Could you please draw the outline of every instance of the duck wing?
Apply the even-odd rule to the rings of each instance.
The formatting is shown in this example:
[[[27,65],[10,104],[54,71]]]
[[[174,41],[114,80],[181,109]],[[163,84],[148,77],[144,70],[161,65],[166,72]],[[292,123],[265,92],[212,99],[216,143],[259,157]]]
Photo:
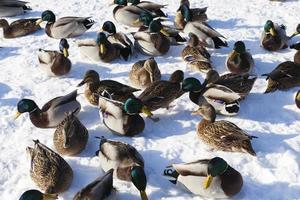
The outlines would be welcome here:
[[[73,101],[76,101],[77,94],[77,90],[73,91],[73,92],[69,94],[64,96],[60,96],[53,99],[48,102],[43,106],[41,110],[43,111],[41,112],[44,112],[50,109],[50,107],[54,109],[55,108],[62,105],[66,104]]]
[[[292,79],[297,78],[295,79],[300,79],[300,65],[294,64],[296,63],[289,61],[287,61],[282,63],[270,73],[268,74],[264,74],[268,77],[269,77],[274,80],[288,79]]]
[[[206,177],[207,175],[207,169],[209,161],[209,159],[204,159],[202,160],[198,160],[194,162],[179,164],[172,164],[172,166],[180,175],[185,176],[201,176]]]
[[[103,80],[99,82],[101,83],[100,84],[99,91],[107,90],[110,93],[118,93],[116,94],[125,93],[132,93],[138,91],[140,91],[140,89],[137,89],[124,84],[120,83],[116,81],[110,80]]]
[[[218,32],[208,24],[205,22],[192,22],[196,28],[197,28],[203,32],[210,37],[219,37],[226,38]]]
[[[215,84],[211,84],[204,90],[203,94],[206,98],[213,99],[221,100],[228,103],[229,102],[231,102],[239,100],[242,98],[239,94],[234,92],[230,89],[224,86]]]

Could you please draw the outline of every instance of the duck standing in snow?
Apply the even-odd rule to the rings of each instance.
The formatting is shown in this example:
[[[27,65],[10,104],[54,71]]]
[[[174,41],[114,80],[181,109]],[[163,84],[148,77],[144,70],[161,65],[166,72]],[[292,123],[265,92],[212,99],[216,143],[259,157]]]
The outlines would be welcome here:
[[[46,200],[44,199],[49,200],[55,200],[59,197],[55,194],[45,194],[38,190],[32,190],[34,189],[26,191],[21,195],[22,196],[18,199],[21,200]]]
[[[100,161],[100,165],[105,172],[109,171],[110,169],[114,169],[114,177],[115,177],[121,180],[132,182],[136,188],[140,191],[141,200],[147,200],[146,190],[147,180],[144,169],[144,159],[134,147],[128,144],[117,141],[108,140],[102,137],[100,142],[99,149],[96,153],[99,157]]]
[[[59,45],[59,50],[61,51],[56,51],[39,49],[38,55],[38,59],[40,64],[41,69],[45,71],[48,75],[53,76],[61,76],[67,74],[71,69],[72,64],[68,57],[69,55],[68,51],[69,47],[69,45],[66,39],[61,39]]]
[[[1,0],[0,3],[0,17],[11,17],[24,14],[27,10],[28,11],[32,9],[26,5],[28,2],[16,0]]]
[[[215,157],[211,159],[203,159],[188,163],[177,164],[173,164],[167,167],[164,171],[163,175],[172,183],[178,186],[180,186],[188,190],[192,193],[199,196],[207,198],[228,198],[233,196],[239,193],[243,185],[243,179],[240,173],[229,165],[225,160],[219,157]]]
[[[252,147],[251,143],[251,139],[258,137],[248,135],[247,133],[231,122],[223,120],[216,121],[216,112],[213,106],[208,103],[204,103],[199,106],[198,110],[194,111],[191,115],[200,115],[204,117],[199,123],[197,129],[197,134],[202,141],[214,149],[217,150],[233,152],[245,152],[250,154],[256,157],[256,154]]]
[[[56,20],[56,16],[55,15],[52,11],[48,10],[47,10],[42,13],[41,18],[35,23],[39,24],[46,20],[47,23],[45,29],[46,34],[50,37],[55,39],[70,38],[76,37],[81,35],[84,33],[93,26],[94,22],[94,21],[89,18],[91,17],[66,17],[60,18]]]
[[[41,27],[35,23],[39,19],[37,18],[33,18],[29,19],[20,19],[15,21],[10,24],[8,22],[6,19],[0,19],[0,34],[2,28],[3,35],[1,37],[8,39],[29,35],[41,29]]]
[[[265,23],[264,27],[264,31],[262,33],[261,40],[261,44],[263,47],[264,48],[269,51],[275,51],[286,48],[288,47],[287,41],[288,43],[289,38],[286,34],[286,28],[284,25],[280,25],[280,26],[276,23],[275,23],[270,20],[269,20]]]
[[[294,62],[298,64],[300,64],[300,42],[297,43],[290,46],[291,50],[292,49],[298,50],[297,51],[294,56]]]
[[[236,74],[251,73],[252,70],[254,65],[254,61],[251,54],[247,51],[244,42],[241,41],[237,41],[234,45],[232,52],[229,54],[226,60],[226,65],[228,70],[232,73]]]
[[[30,175],[32,179],[36,184],[40,188],[48,194],[56,194],[61,193],[67,190],[70,186],[73,180],[73,173],[72,169],[69,165],[60,155],[56,153],[46,146],[38,141],[39,140],[34,140],[34,148],[27,147],[26,152],[30,155],[31,161]]]
[[[22,113],[28,112],[31,121],[33,125],[39,128],[54,128],[58,126],[65,118],[67,113],[71,113],[77,110],[76,114],[79,113],[81,107],[80,103],[76,100],[77,94],[77,89],[68,95],[57,97],[49,101],[40,109],[34,101],[29,99],[23,99],[18,102],[17,107],[17,112],[15,118],[16,120]]]

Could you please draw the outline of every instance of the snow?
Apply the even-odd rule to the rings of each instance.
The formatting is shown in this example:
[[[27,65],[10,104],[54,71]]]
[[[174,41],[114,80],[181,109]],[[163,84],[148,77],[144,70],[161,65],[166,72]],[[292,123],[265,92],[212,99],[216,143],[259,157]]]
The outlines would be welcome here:
[[[272,53],[261,49],[259,40],[265,21],[269,19],[287,26],[287,33],[292,34],[300,21],[299,14],[300,3],[296,0],[288,0],[284,3],[265,0],[249,0],[245,1],[235,0],[193,0],[190,7],[209,7],[207,12],[210,24],[226,37],[230,47],[217,50],[211,50],[213,65],[221,74],[226,71],[224,62],[235,41],[243,40],[255,59],[255,73],[259,76],[250,95],[241,104],[240,114],[234,117],[216,117],[220,119],[225,119],[235,123],[250,134],[260,137],[252,142],[254,148],[257,153],[257,158],[247,154],[212,151],[197,138],[196,126],[202,117],[189,115],[197,107],[191,103],[186,95],[174,102],[175,107],[170,110],[158,110],[154,114],[161,119],[157,124],[146,118],[146,127],[143,133],[133,138],[121,137],[112,134],[101,122],[97,108],[90,105],[82,94],[77,98],[83,107],[78,117],[89,130],[89,140],[86,148],[79,156],[63,158],[71,165],[74,172],[74,180],[69,190],[59,196],[59,199],[72,199],[76,192],[99,176],[104,174],[99,165],[99,159],[93,155],[98,148],[99,140],[94,136],[101,136],[129,143],[138,149],[146,161],[145,171],[148,177],[147,193],[150,199],[201,199],[175,186],[161,176],[164,167],[172,163],[179,163],[220,156],[241,173],[244,179],[243,190],[232,199],[243,199],[247,200],[260,199],[269,200],[296,199],[300,198],[300,171],[299,167],[300,157],[300,118],[299,111],[293,102],[297,88],[282,92],[278,91],[272,94],[263,94],[266,87],[266,80],[259,75],[269,72],[281,62],[292,59],[295,51],[288,49]],[[40,0],[32,0],[30,4],[33,10],[25,15],[7,19],[11,22],[19,18],[38,17],[46,9],[53,10],[57,17],[68,16],[91,16],[97,23],[84,35],[75,39],[69,39],[70,47],[70,58],[73,64],[70,74],[62,78],[48,77],[39,69],[37,54],[39,48],[58,49],[59,40],[51,39],[42,31],[30,36],[14,39],[0,39],[0,46],[5,47],[0,50],[0,167],[1,171],[0,182],[0,199],[17,199],[25,191],[36,187],[29,175],[30,160],[25,151],[25,147],[33,145],[32,139],[38,139],[49,147],[55,149],[52,140],[54,129],[38,129],[32,125],[26,113],[14,122],[13,118],[18,100],[24,97],[34,99],[40,107],[50,99],[73,91],[87,70],[92,69],[98,71],[102,79],[112,79],[128,84],[128,74],[133,63],[146,57],[138,54],[129,62],[117,60],[109,64],[89,62],[81,59],[75,41],[82,39],[95,38],[97,32],[104,21],[113,19],[112,12],[113,6],[108,8],[107,0],[70,0],[66,1]],[[179,55],[183,46],[172,47],[165,56],[156,58],[164,80],[175,70],[180,69],[185,71],[185,76],[194,76],[203,80],[204,75],[189,71]],[[130,183],[115,180],[114,184],[118,191],[118,199],[140,199],[137,189]],[[168,6],[165,10],[172,20],[175,14],[180,0],[164,0]],[[117,29],[128,33],[135,30],[118,25]],[[292,42],[299,40],[299,35]]]

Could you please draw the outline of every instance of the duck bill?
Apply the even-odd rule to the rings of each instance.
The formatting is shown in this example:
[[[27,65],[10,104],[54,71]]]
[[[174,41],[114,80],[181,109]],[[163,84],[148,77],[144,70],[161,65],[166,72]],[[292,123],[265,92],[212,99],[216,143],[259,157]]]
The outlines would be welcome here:
[[[58,195],[56,194],[43,194],[43,200],[54,200],[58,199]]]
[[[229,58],[229,60],[233,60],[237,55],[238,53],[234,50],[230,53]]]
[[[137,18],[133,23],[132,21],[132,25],[138,25],[140,22],[139,18],[138,20]]]
[[[300,32],[297,31],[291,35],[290,38],[292,38],[300,34]]]
[[[148,200],[148,199],[147,195],[145,191],[140,191],[141,200]]]
[[[160,32],[161,33],[166,36],[169,37],[170,35],[171,34],[167,33],[167,31],[163,29],[161,29]]]
[[[35,23],[36,25],[40,25],[43,21],[42,19],[38,19]]]
[[[105,45],[104,44],[100,44],[100,53],[103,54],[104,54],[104,53],[106,49],[105,50]]]
[[[19,116],[23,113],[17,112],[16,113],[14,119],[17,120],[15,119],[19,118]]]
[[[142,114],[143,113],[148,117],[154,116],[153,115],[153,114],[149,109],[148,107],[144,106],[143,106],[141,110]]]
[[[204,189],[210,188],[209,187],[210,185],[213,179],[214,178],[210,175],[208,175],[205,180],[204,183]]]
[[[196,111],[192,111],[191,115],[198,115],[198,110],[194,110]]]
[[[64,56],[67,57],[69,56],[68,49],[66,48],[64,48],[63,51]]]
[[[272,36],[276,36],[276,32],[275,32],[274,28],[272,28],[270,29],[270,33]]]
[[[79,87],[83,86],[86,82],[86,80],[84,79],[76,86]]]
[[[299,102],[300,100],[300,91],[298,91],[296,95],[296,98]]]

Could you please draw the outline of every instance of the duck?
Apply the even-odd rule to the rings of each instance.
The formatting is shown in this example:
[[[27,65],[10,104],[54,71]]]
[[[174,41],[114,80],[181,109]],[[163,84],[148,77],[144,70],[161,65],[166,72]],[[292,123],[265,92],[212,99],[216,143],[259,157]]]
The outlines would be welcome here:
[[[298,50],[297,51],[294,56],[294,62],[298,64],[300,64],[300,42],[297,43],[290,46],[291,50],[292,49]]]
[[[17,107],[17,112],[15,118],[16,119],[22,114],[28,112],[31,121],[33,125],[39,128],[55,128],[66,118],[66,113],[76,111],[75,115],[79,113],[81,107],[80,103],[76,100],[77,94],[77,89],[69,94],[65,95],[66,96],[61,96],[54,98],[49,101],[40,109],[34,101],[30,99],[22,99],[18,102]]]
[[[38,55],[38,59],[40,64],[41,69],[45,71],[49,76],[62,76],[67,74],[71,71],[72,64],[69,58],[68,59],[69,53],[68,54],[69,45],[66,39],[61,39],[59,45],[59,51],[58,51],[39,49]]]
[[[236,74],[251,73],[254,65],[254,61],[252,56],[246,49],[245,43],[242,41],[239,41],[235,42],[232,52],[228,55],[226,60],[225,62],[228,70],[232,73]]]
[[[36,25],[37,18],[33,18],[29,19],[20,19],[15,21],[10,24],[8,22],[6,19],[0,19],[0,31],[2,28],[3,34],[1,37],[8,39],[10,39],[25,36],[32,34],[41,29],[42,28],[38,25]]]
[[[281,49],[284,49],[288,47],[287,43],[289,39],[289,38],[286,34],[286,28],[284,25],[280,25],[280,26],[276,23],[272,22],[271,20],[267,20],[264,26],[264,29],[262,33],[261,40],[261,44],[263,48],[269,51],[277,51]]]
[[[73,180],[73,173],[72,169],[68,163],[58,154],[49,148],[45,145],[39,142],[39,140],[33,140],[34,144],[34,147],[27,147],[26,150],[31,159],[30,176],[37,186],[48,194],[57,194],[62,193],[67,190],[70,186]]]
[[[83,188],[78,192],[76,194],[73,199],[74,200],[84,200],[86,199],[91,200],[108,199],[112,200],[116,200],[116,191],[113,187],[113,169],[109,169],[103,176],[99,177],[95,180]]]
[[[16,0],[2,0],[0,3],[0,17],[13,17],[15,16],[24,14],[26,12],[31,10],[31,8],[25,4],[29,3],[28,2]]]
[[[120,53],[124,60],[127,61],[133,53],[133,44],[131,41],[124,33],[120,32],[116,32],[116,28],[113,22],[109,21],[105,21],[103,25],[101,31],[103,31],[107,33],[108,35],[107,39],[110,43],[114,44],[118,44],[122,46]]]
[[[98,32],[96,41],[92,40],[89,40],[77,41],[77,43],[80,53],[83,58],[87,58],[92,61],[97,62],[101,61],[105,63],[108,63],[120,57],[121,56],[124,58],[128,57],[128,49],[124,49],[120,44],[115,43],[111,43],[108,39],[107,35],[103,32]]]
[[[199,41],[198,36],[192,33],[189,33],[189,40],[186,47],[182,50],[181,55],[182,59],[186,62],[189,68],[193,71],[206,73],[210,70],[212,69],[210,58],[211,57],[209,52],[207,51],[205,47],[199,44]]]
[[[65,118],[57,127],[54,133],[53,140],[54,146],[55,148],[59,154],[64,155],[73,156],[78,154],[84,150],[88,141],[88,131],[86,128],[74,114],[78,111],[76,110],[71,113],[68,113]]]
[[[295,101],[296,105],[300,110],[300,90],[298,90],[297,94],[296,92]]]
[[[44,199],[51,200],[56,200],[58,197],[58,195],[54,194],[46,194],[41,192],[41,191],[33,189],[29,190],[28,190],[23,193],[19,199],[20,200],[46,200]]]
[[[223,158],[219,157],[215,157],[210,159],[202,159],[191,162],[185,163],[173,164],[168,166],[164,169],[163,176],[167,178],[171,183],[184,188],[196,195],[207,198],[220,199],[226,199],[232,197],[236,195],[241,191],[243,184],[243,179],[240,173],[229,165]]]
[[[289,37],[290,39],[300,34],[300,24],[298,24],[296,28],[296,31]]]
[[[56,20],[56,16],[55,15],[52,11],[48,10],[47,10],[42,13],[41,18],[35,23],[39,24],[46,20],[47,23],[45,29],[46,34],[50,37],[55,39],[70,38],[76,37],[81,35],[91,28],[95,22],[89,18],[92,18],[90,17],[66,17],[60,18]]]
[[[131,5],[135,5],[136,6],[144,9],[148,11],[150,12],[148,13],[152,13],[157,16],[163,17],[167,17],[167,16],[161,9],[165,8],[167,6],[165,5],[159,4],[152,2],[148,1],[132,0],[128,0],[128,3],[131,3]]]
[[[129,78],[130,84],[134,87],[139,89],[143,89],[147,88],[150,84],[155,82],[161,80],[161,73],[158,67],[157,63],[153,57],[150,58],[145,60],[140,60],[133,65],[131,70],[129,74]]]
[[[86,85],[86,87],[84,93],[86,98],[91,105],[93,105],[98,106],[99,104],[98,100],[99,96],[104,90],[111,94],[113,99],[119,101],[124,102],[129,98],[133,98],[135,97],[133,93],[139,91],[139,89],[134,88],[124,84],[118,82],[113,80],[100,80],[100,77],[98,73],[94,70],[88,70],[85,74],[83,80],[76,86],[78,87],[82,87],[80,86]]]
[[[155,122],[159,120],[158,118],[152,118],[153,115],[147,106],[143,105],[143,104],[139,99],[135,98],[131,98],[127,99],[124,103],[111,99],[110,94],[105,91],[99,98],[99,113],[102,118],[103,124],[114,134],[122,136],[132,136],[136,135],[140,133],[144,130],[145,126],[145,122],[143,118],[138,113],[143,113],[149,118]]]
[[[250,136],[243,130],[233,123],[225,120],[216,121],[216,112],[213,106],[206,102],[199,106],[198,110],[192,112],[192,115],[200,115],[204,118],[199,122],[197,129],[197,135],[203,142],[211,147],[216,150],[226,151],[231,152],[239,152],[248,153],[253,156],[257,156],[252,146],[251,141],[254,138],[258,138],[255,136]]]
[[[298,64],[294,62],[290,61],[285,61],[277,66],[272,72],[264,74],[261,76],[266,76],[266,80],[268,81],[267,90],[263,93],[269,93],[274,92],[277,90],[287,90],[291,88],[300,86],[300,63]]]
[[[184,73],[180,70],[175,70],[171,75],[169,79],[170,80],[162,80],[151,83],[138,97],[143,103],[144,105],[148,107],[150,111],[154,111],[160,108],[165,108],[169,109],[170,107],[171,102],[178,98],[184,93],[181,87],[184,77]]]
[[[147,178],[144,169],[144,159],[136,149],[132,146],[126,143],[106,139],[106,138],[102,137],[99,145],[99,149],[95,154],[98,155],[102,169],[106,172],[111,169],[115,169],[113,175],[114,177],[124,181],[132,182],[136,188],[140,191],[141,200],[147,200],[146,188],[147,184]]]
[[[209,71],[205,80],[202,85],[198,79],[193,77],[189,77],[184,80],[182,84],[182,90],[189,93],[189,98],[195,105],[202,106],[203,102],[207,102],[212,105],[218,114],[229,116],[233,116],[238,114],[240,107],[239,101],[243,97],[225,86],[212,83],[212,78],[213,74]]]
[[[164,25],[162,25],[163,27],[162,31],[164,35],[166,35],[169,40],[171,45],[180,45],[186,42],[186,39],[182,37],[179,33],[179,31],[171,27]],[[141,13],[137,21],[133,22],[136,23],[142,22],[143,25],[138,29],[138,32],[141,32],[150,31],[149,27],[150,23],[154,20],[154,17],[148,12],[145,12]],[[158,19],[159,22],[163,20],[159,19]]]
[[[187,0],[181,0],[179,9],[177,11],[175,15],[174,24],[177,29],[182,30],[183,30],[187,22],[190,21],[194,21],[203,22],[207,21],[208,18],[206,13],[207,9],[207,7],[199,8],[190,8],[190,2]],[[190,20],[186,21],[188,20],[183,16],[185,15],[189,15],[188,19]],[[188,14],[183,14],[185,13],[190,13]]]

